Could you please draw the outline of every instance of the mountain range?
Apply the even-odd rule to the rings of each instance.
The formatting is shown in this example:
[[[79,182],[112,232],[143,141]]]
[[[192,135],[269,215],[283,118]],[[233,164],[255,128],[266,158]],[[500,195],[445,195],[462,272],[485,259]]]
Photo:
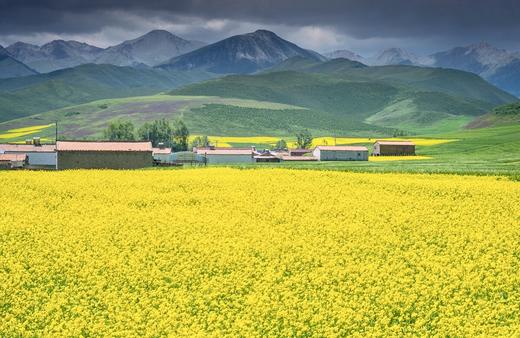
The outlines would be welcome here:
[[[262,30],[258,30],[254,32],[246,34],[233,36],[213,44],[201,48],[186,54],[173,58],[158,67],[169,69],[184,70],[197,69],[219,74],[240,73],[253,73],[259,70],[267,68],[292,57],[299,56],[313,60],[321,61],[327,59],[316,52],[304,49],[288,41],[281,38],[273,32]]]
[[[0,79],[5,78],[12,78],[25,76],[37,74],[37,72],[30,68],[26,65],[12,57],[12,56],[4,47],[0,46]]]
[[[164,30],[153,30],[142,36],[107,48],[101,48],[77,41],[54,40],[41,46],[21,42],[17,42],[0,51],[0,78],[5,78],[32,75],[91,63],[138,67],[151,67],[187,71],[195,70],[219,74],[236,74],[253,73],[270,67],[295,56],[321,61],[326,59],[345,58],[371,66],[390,65],[410,65],[458,69],[478,74],[491,83],[515,95],[520,97],[520,53],[497,48],[485,42],[452,49],[423,56],[419,56],[400,48],[390,48],[368,58],[349,50],[338,50],[322,54],[302,48],[281,38],[272,32],[264,30],[233,36],[209,45],[199,41],[193,41],[184,39]]]
[[[198,48],[202,43],[183,39],[165,31],[155,30],[143,36],[105,49],[74,41],[55,40],[40,47],[19,42],[0,50],[0,77],[8,78],[0,80],[0,122],[26,117],[52,110],[102,99],[149,95],[172,90],[175,95],[215,96],[256,100],[293,105],[313,110],[316,120],[325,119],[333,124],[339,123],[346,128],[393,128],[411,131],[435,131],[464,126],[476,117],[487,113],[496,106],[513,102],[515,97],[485,81],[477,73],[487,77],[489,81],[511,86],[508,92],[514,92],[517,55],[483,44],[461,50],[457,49],[424,57],[418,56],[398,48],[389,49],[369,60],[344,49],[324,56],[316,52],[302,48],[272,32],[262,30],[235,36]],[[270,120],[276,116],[276,112],[269,112]],[[246,115],[240,121],[248,121]],[[42,71],[60,68],[49,72]]]
[[[364,57],[351,51],[345,50],[340,50],[327,53],[324,56],[331,57],[336,57],[340,56],[369,65],[410,65],[449,68],[471,72],[479,75],[493,84],[515,95],[520,97],[520,53],[497,48],[485,42],[481,42],[476,44],[460,47],[455,47],[449,50],[440,52],[425,56],[419,56],[400,48],[394,48],[386,49],[375,55],[370,57]]]
[[[198,48],[205,44],[201,42],[185,40],[164,30],[154,30],[144,35],[132,40],[125,41],[120,44],[103,49],[92,45],[75,41],[55,40],[40,46],[19,42],[10,45],[6,49],[12,57],[40,73],[46,73],[56,70],[73,67],[87,63],[110,64],[121,66],[154,66],[174,56],[182,54]]]

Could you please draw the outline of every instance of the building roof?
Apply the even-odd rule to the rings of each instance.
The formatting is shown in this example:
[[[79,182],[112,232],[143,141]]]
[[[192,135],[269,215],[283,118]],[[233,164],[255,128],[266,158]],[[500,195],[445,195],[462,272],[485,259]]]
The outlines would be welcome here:
[[[284,155],[280,157],[282,158],[281,159],[285,161],[315,161],[319,160],[315,157],[313,156],[292,156]]]
[[[265,155],[267,154],[261,154],[259,155],[255,155],[254,158],[257,159],[272,159],[277,158],[275,159],[281,158],[274,155],[270,154]]]
[[[316,149],[324,150],[329,151],[368,151],[368,149],[366,147],[362,146],[317,146]]]
[[[308,153],[312,152],[312,149],[302,149],[299,148],[295,149],[289,149],[289,152],[292,153]]]
[[[378,140],[374,143],[377,143],[381,145],[415,145],[413,142],[409,141],[390,141],[382,140]]]
[[[152,146],[151,142],[123,142],[101,141],[58,141],[56,147],[58,151],[90,151],[94,152],[98,151],[103,152],[103,151],[110,152],[152,152]]]
[[[25,153],[36,152],[54,152],[56,148],[57,147],[53,144],[43,144],[39,146],[34,145],[30,144],[0,144],[0,151],[9,152],[21,152]]]
[[[25,154],[0,154],[0,161],[5,162],[5,161],[9,162],[18,161],[25,161],[27,157],[27,155]]]
[[[251,155],[253,154],[253,150],[251,148],[247,149],[235,148],[225,148],[220,149],[197,149],[197,154],[204,155]]]
[[[153,148],[153,154],[163,154],[168,155],[172,153],[171,148]]]

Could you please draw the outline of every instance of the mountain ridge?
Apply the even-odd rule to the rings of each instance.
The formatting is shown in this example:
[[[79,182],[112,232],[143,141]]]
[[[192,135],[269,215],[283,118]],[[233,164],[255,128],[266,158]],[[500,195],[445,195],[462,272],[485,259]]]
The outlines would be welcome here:
[[[252,73],[272,66],[293,56],[301,56],[312,59],[321,60],[326,59],[316,52],[307,50],[300,47],[293,43],[283,39],[274,33],[266,30],[258,30],[254,32],[232,36],[183,55],[173,58],[158,66],[161,68],[183,70],[200,69],[218,74],[240,73],[238,74]]]

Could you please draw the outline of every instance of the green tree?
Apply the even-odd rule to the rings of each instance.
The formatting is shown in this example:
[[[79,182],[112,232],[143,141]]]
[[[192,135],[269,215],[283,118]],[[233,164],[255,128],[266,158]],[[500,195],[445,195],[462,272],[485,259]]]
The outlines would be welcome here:
[[[172,147],[172,141],[173,129],[169,122],[165,118],[160,120],[155,120],[151,123],[147,122],[139,128],[138,132],[140,139],[150,141],[155,148],[159,143],[163,143],[166,147]]]
[[[135,136],[134,131],[135,129],[133,123],[130,121],[125,121],[117,120],[119,121],[114,121],[110,123],[108,127],[104,131],[104,137],[111,141],[131,141],[135,140]]]
[[[194,138],[192,142],[192,147],[208,147],[210,144],[208,136],[198,136]]]
[[[303,149],[307,149],[311,147],[313,141],[313,137],[308,129],[305,129],[296,134],[297,141],[296,144],[297,144],[297,148]]]
[[[288,148],[287,142],[283,139],[281,139],[277,141],[273,149],[276,150],[287,150]]]
[[[174,122],[173,129],[173,142],[172,149],[175,151],[184,151],[188,150],[189,135],[189,131],[185,124],[182,120],[179,119]]]

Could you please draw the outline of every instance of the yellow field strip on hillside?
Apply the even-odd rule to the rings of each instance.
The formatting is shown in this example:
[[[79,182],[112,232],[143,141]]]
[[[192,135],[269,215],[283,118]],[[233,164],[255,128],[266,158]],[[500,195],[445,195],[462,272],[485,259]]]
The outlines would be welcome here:
[[[42,125],[26,127],[8,130],[4,133],[0,135],[0,139],[9,139],[21,137],[34,134],[42,131],[43,130],[52,126],[54,126],[54,124],[49,124],[47,125]]]
[[[520,184],[506,178],[445,175],[378,174],[277,169],[238,170],[225,167],[185,170],[19,172],[0,172],[0,335],[7,337],[44,336],[135,336],[212,337],[233,336],[252,337],[439,336],[476,337],[515,336],[520,330],[520,262],[518,243],[520,236]]]
[[[289,147],[293,148],[297,146],[293,138],[288,138],[268,136],[240,137],[220,136],[208,136],[210,142],[218,146],[225,147],[234,144],[266,144],[273,145],[282,138],[286,140]],[[327,137],[316,137],[313,141],[313,146],[326,145],[341,145],[374,143],[379,138],[367,138]],[[438,139],[416,138],[382,138],[380,139],[397,141],[404,140],[409,140],[413,142],[418,146],[431,146],[457,141],[457,139]],[[197,136],[199,135],[193,135],[192,139]]]

